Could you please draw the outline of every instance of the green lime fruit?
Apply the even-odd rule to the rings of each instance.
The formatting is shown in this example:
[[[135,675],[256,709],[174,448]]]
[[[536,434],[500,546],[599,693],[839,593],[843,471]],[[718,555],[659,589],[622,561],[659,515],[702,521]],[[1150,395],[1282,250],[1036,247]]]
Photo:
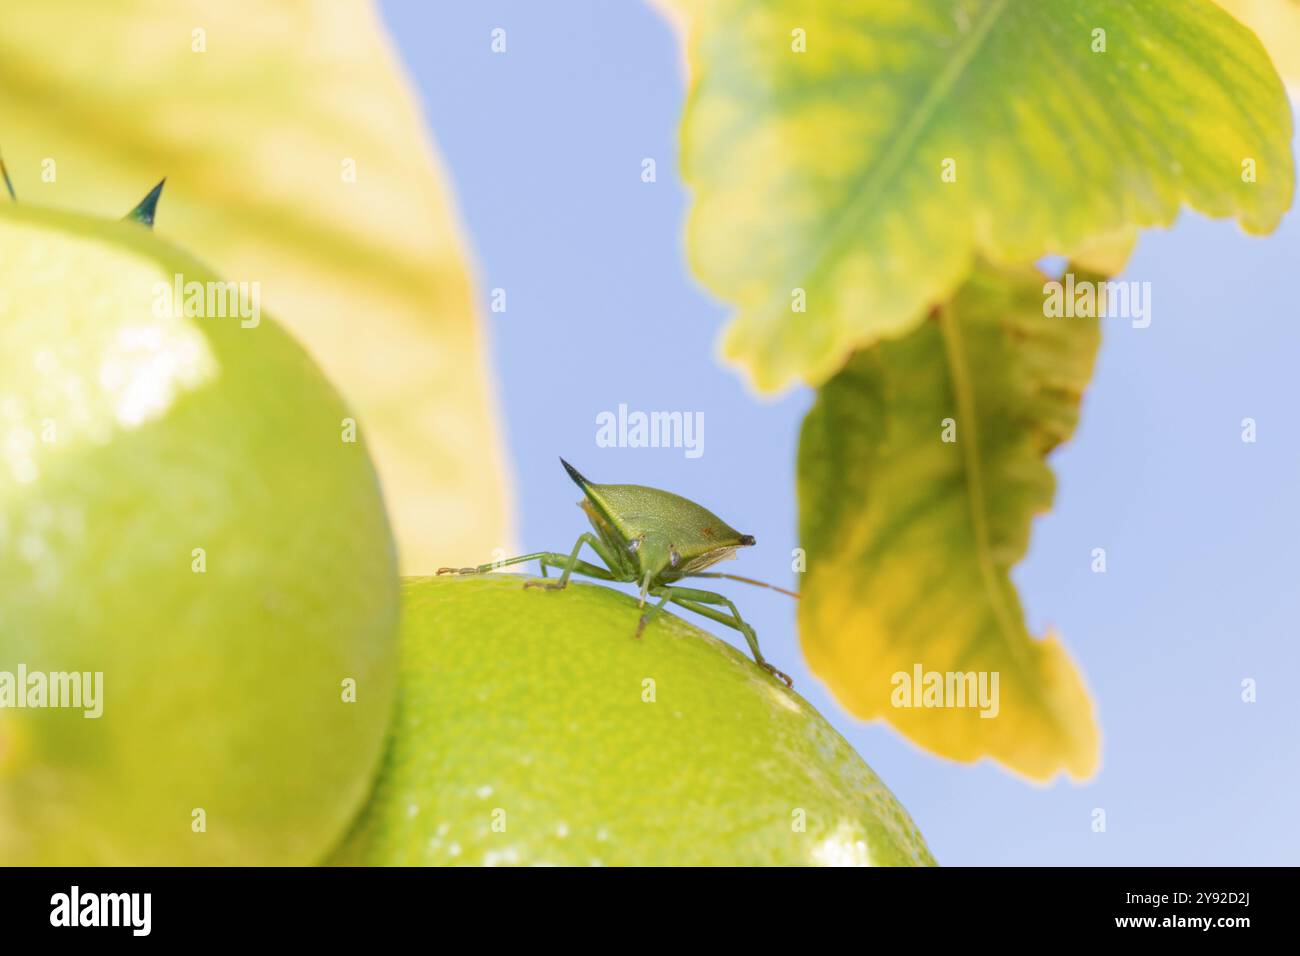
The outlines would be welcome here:
[[[0,210],[0,864],[305,864],[318,862],[338,842],[365,798],[381,755],[395,694],[399,597],[394,548],[375,472],[362,442],[350,439],[347,409],[315,365],[275,322],[254,308],[254,283],[232,293],[209,270],[138,223],[102,221],[71,214],[8,205]]]
[[[932,865],[926,845],[905,810],[843,738],[809,704],[731,646],[671,614],[656,615],[639,640],[633,637],[640,613],[634,597],[610,588],[574,583],[561,592],[524,588],[518,575],[409,579],[404,584],[398,706],[385,760],[369,804],[331,862],[343,865],[547,864],[566,865]]]

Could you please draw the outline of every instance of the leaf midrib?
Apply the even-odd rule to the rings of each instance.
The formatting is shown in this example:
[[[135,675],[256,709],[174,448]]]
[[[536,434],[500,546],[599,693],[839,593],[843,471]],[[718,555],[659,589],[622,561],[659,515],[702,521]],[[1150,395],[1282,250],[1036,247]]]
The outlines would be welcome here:
[[[859,221],[873,205],[899,168],[914,149],[923,131],[929,126],[940,104],[951,92],[1007,6],[1008,0],[994,0],[983,12],[974,27],[958,45],[956,53],[939,73],[891,148],[886,150],[879,162],[869,165],[849,189],[849,200],[828,231],[825,241],[817,245],[793,272],[788,288],[802,286],[824,266],[834,252],[857,235]],[[786,308],[784,300],[773,296],[768,309],[768,317]]]
[[[1022,675],[1021,683],[1060,729],[1068,728],[1070,722],[1060,720],[1052,699],[1043,690],[1022,643],[1021,634],[998,580],[998,570],[993,560],[985,502],[984,479],[981,463],[977,410],[971,378],[957,318],[951,303],[937,310],[948,370],[955,400],[958,426],[957,443],[962,455],[967,501],[975,542],[976,558],[987,597],[997,624],[997,631],[1013,662]]]

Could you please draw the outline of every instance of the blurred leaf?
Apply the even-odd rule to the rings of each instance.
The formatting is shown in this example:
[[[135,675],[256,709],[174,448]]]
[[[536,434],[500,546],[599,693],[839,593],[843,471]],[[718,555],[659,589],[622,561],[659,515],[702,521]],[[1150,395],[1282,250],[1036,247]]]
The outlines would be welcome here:
[[[977,254],[1003,263],[1030,262],[1049,252],[1069,256],[1125,228],[1170,224],[1184,203],[1212,216],[1235,216],[1250,233],[1271,231],[1292,200],[1291,112],[1280,81],[1256,37],[1208,0],[1165,3],[1107,0],[1013,3],[1002,0],[722,0],[707,4],[678,0],[672,5],[690,20],[688,51],[693,83],[681,131],[684,180],[695,191],[687,238],[691,265],[710,289],[739,310],[724,339],[725,356],[745,367],[760,390],[778,389],[799,378],[818,384],[837,372],[853,350],[913,329],[931,305],[946,300],[966,277]],[[1244,159],[1254,159],[1257,182],[1243,182]],[[797,289],[806,294],[806,312],[792,310]],[[956,181],[941,178],[950,159]]]
[[[1220,4],[1255,32],[1271,56],[1275,65],[1291,89],[1293,97],[1300,89],[1300,0],[1219,0]]]
[[[1085,778],[1097,769],[1099,744],[1092,703],[1074,664],[1057,638],[1031,639],[1009,571],[1026,553],[1032,516],[1049,508],[1055,483],[1044,457],[1073,432],[1100,338],[1097,319],[1044,317],[1043,277],[1030,269],[1012,275],[979,269],[951,303],[908,335],[856,353],[845,368],[822,387],[802,430],[798,470],[801,542],[808,555],[800,608],[801,641],[811,666],[855,716],[885,719],[915,742],[938,754],[965,762],[988,756],[1030,779],[1048,779],[1061,769]],[[917,663],[927,672],[998,672],[999,708],[996,718],[982,718],[979,710],[892,707],[895,672],[913,675]],[[956,442],[942,441],[943,420],[954,419]]]
[[[377,462],[406,571],[472,560],[511,546],[499,435],[487,381],[478,311],[455,218],[420,112],[371,3],[352,0],[331,3],[174,0],[44,0],[36,4],[8,4],[0,21],[0,140],[21,202],[96,212],[116,220],[165,174],[168,183],[154,226],[233,280],[261,282],[263,306],[293,330],[349,400]]]

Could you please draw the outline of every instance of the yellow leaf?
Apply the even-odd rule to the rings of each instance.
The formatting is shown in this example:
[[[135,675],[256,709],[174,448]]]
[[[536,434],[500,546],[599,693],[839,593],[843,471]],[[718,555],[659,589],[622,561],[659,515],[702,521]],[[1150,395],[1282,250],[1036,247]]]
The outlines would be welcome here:
[[[21,202],[121,216],[160,178],[168,177],[155,226],[232,281],[260,282],[263,305],[295,333],[350,402],[379,470],[406,572],[424,571],[511,546],[502,455],[485,370],[484,344],[461,236],[419,111],[371,3],[347,0],[332,3],[174,0],[46,0],[7,5],[0,23],[0,141]]]
[[[1072,433],[1099,342],[1098,319],[1045,317],[1043,277],[1030,269],[1006,274],[987,269],[977,272],[952,301],[909,335],[859,352],[822,389],[804,424],[799,451],[800,536],[807,562],[799,613],[801,639],[811,667],[856,716],[885,719],[920,746],[962,762],[988,756],[1026,777],[1044,781],[1063,769],[1076,778],[1089,777],[1098,765],[1099,740],[1091,699],[1073,662],[1055,635],[1037,641],[1028,633],[1010,572],[1027,550],[1032,517],[1050,507],[1055,481],[1044,457]],[[932,674],[940,674],[946,693],[935,707],[918,697]],[[962,680],[963,700],[954,700],[948,674],[976,675]],[[988,693],[984,701],[968,696],[980,688]]]
[[[1292,201],[1291,111],[1281,83],[1257,38],[1209,0],[1135,3],[1124,0],[1025,2],[989,0],[719,0],[671,4],[689,21],[690,92],[681,130],[682,175],[694,194],[686,238],[691,266],[709,289],[738,310],[722,342],[724,353],[767,392],[801,379],[818,385],[836,372],[854,350],[913,330],[931,306],[950,298],[980,256],[1001,263],[1025,263],[1051,253],[1070,256],[1123,229],[1171,224],[1184,204],[1215,217],[1235,217],[1250,233],[1272,230]]]

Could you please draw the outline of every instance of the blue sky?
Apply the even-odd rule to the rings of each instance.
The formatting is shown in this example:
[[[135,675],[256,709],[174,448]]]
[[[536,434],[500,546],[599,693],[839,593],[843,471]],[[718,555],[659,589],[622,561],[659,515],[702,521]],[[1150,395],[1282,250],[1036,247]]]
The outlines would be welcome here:
[[[790,600],[756,589],[733,595],[760,634],[765,652],[852,743],[909,809],[941,864],[1293,864],[1300,861],[1300,833],[1293,816],[1300,785],[1300,638],[1296,550],[1300,537],[1300,326],[1294,280],[1300,260],[1300,218],[1293,212],[1274,236],[1248,238],[1234,225],[1185,213],[1172,230],[1144,234],[1123,278],[1152,283],[1151,327],[1109,322],[1076,437],[1051,457],[1059,484],[1054,510],[1035,522],[1030,553],[1015,573],[1032,631],[1058,630],[1095,692],[1103,736],[1102,770],[1088,784],[1029,785],[990,764],[959,765],[922,752],[883,724],[858,722],[833,700],[801,661]],[[500,405],[515,474],[520,543],[528,550],[568,548],[585,525],[558,454],[598,480],[671,488],[712,508],[761,542],[728,570],[786,583],[795,536],[794,461],[800,423],[813,397],[801,389],[774,401],[756,399],[738,375],[716,361],[716,339],[728,312],[689,275],[681,243],[688,198],[676,173],[676,131],[684,94],[677,41],[660,17],[643,4],[602,2],[433,4],[388,0],[380,5],[417,88],[450,176],[483,290]],[[634,409],[704,411],[704,455],[689,459],[681,449],[597,449],[595,416],[622,403]],[[506,288],[508,312],[487,313],[487,289]],[[494,27],[507,29],[508,54],[492,55],[488,40]],[[1107,573],[1089,570],[1094,547],[1107,548]],[[1257,442],[1241,442],[1241,419],[1257,420]],[[657,160],[657,183],[640,181],[645,157]],[[1243,678],[1257,681],[1257,702],[1241,702]],[[1106,810],[1106,833],[1091,830],[1093,808]]]

